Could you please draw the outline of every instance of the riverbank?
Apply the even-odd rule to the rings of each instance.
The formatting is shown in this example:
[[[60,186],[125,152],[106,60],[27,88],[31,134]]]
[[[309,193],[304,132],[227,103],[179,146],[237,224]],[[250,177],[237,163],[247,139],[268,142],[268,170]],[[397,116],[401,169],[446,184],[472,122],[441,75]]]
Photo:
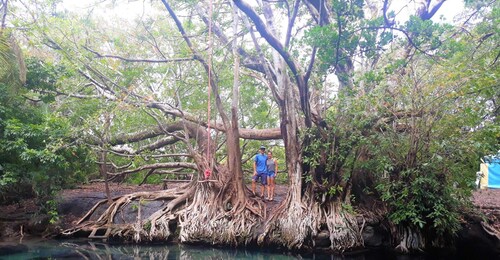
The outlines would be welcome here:
[[[0,239],[28,237],[32,235],[39,237],[49,236],[57,230],[47,229],[49,220],[48,216],[44,216],[36,215],[37,208],[33,200],[24,200],[10,205],[0,206],[1,217],[0,218]],[[471,199],[476,208],[483,214],[484,222],[491,233],[489,236],[477,225],[466,226],[458,235],[460,239],[466,246],[473,241],[478,248],[497,248],[500,244],[500,220],[500,190],[489,189],[491,190],[481,190],[475,191]],[[88,185],[83,185],[77,188],[62,191],[58,197],[59,217],[58,228],[63,229],[67,229],[73,227],[80,218],[99,201],[105,199],[104,187],[104,183],[95,183]],[[110,184],[110,192],[113,197],[140,191],[154,191],[162,189],[161,185],[147,185],[137,186],[122,184]],[[277,185],[275,199],[271,201],[262,200],[266,207],[266,215],[270,216],[272,212],[286,196],[287,190],[287,186],[283,185]],[[372,234],[372,238],[365,237],[365,244],[374,246],[384,244],[376,234]],[[471,222],[479,222],[480,218],[465,220]],[[180,185],[175,183],[168,186],[173,187]],[[497,237],[495,240],[495,233]]]

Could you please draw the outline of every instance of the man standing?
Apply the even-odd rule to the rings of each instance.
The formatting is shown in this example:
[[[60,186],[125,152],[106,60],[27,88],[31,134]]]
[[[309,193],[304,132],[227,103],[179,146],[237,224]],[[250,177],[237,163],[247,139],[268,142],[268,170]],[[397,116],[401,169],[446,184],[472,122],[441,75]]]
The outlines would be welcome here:
[[[259,150],[259,153],[255,156],[254,160],[253,169],[254,171],[252,179],[252,189],[253,195],[256,195],[256,183],[260,178],[261,186],[261,198],[264,198],[265,187],[267,184],[267,166],[266,164],[267,160],[267,156],[265,153],[265,147],[261,146]]]

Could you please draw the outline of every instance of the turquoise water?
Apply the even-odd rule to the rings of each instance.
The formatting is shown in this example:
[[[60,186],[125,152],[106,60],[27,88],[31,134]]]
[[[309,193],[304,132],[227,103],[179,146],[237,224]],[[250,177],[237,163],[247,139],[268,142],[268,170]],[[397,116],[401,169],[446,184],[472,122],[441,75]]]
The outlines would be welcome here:
[[[0,252],[0,259],[4,260],[31,259],[264,259],[271,259],[275,260],[284,259],[291,259],[304,258],[298,255],[290,255],[286,253],[268,252],[259,250],[237,249],[223,249],[207,247],[184,245],[175,244],[161,245],[142,245],[124,244],[116,245],[90,241],[86,240],[67,240],[63,241],[33,241],[22,243],[13,250],[21,252],[11,252],[7,254]]]
[[[431,257],[422,255],[412,256],[406,256],[389,253],[368,251],[359,254],[339,256],[338,255],[316,254],[300,254],[261,249],[248,249],[218,248],[175,244],[149,245],[117,244],[116,245],[86,240],[51,240],[47,241],[27,241],[17,245],[17,242],[8,242],[14,248],[6,248],[4,244],[0,243],[0,260],[51,259],[166,259],[255,259],[259,260],[304,259],[338,259],[357,260],[380,259],[403,259],[407,260],[426,259],[450,259],[447,257]]]
[[[5,252],[0,251],[0,259],[4,260],[45,259],[276,259],[294,259],[301,257],[290,255],[286,253],[272,253],[259,250],[237,249],[225,249],[197,246],[175,244],[147,245],[121,244],[108,244],[100,242],[95,242],[87,240],[50,240],[46,241],[27,241],[17,245],[11,250],[16,252]],[[8,243],[14,245],[17,243]]]

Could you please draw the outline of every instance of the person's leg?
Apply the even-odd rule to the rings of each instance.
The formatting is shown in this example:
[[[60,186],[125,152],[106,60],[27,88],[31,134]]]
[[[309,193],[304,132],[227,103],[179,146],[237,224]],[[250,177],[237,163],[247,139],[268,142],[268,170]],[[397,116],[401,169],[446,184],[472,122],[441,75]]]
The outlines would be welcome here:
[[[270,199],[273,200],[274,198],[275,182],[275,176],[276,176],[274,172],[271,172],[268,179],[268,184],[270,191]]]
[[[267,173],[259,173],[259,174],[261,178],[261,197],[264,198],[265,192],[265,186],[267,186]]]
[[[274,199],[275,185],[275,179],[274,177],[270,177],[269,180],[268,186],[270,187],[270,200],[273,200]]]
[[[268,175],[267,177],[267,199],[271,199],[272,198],[271,193],[271,189],[270,182],[271,184],[271,179]]]
[[[252,176],[252,185],[251,185],[253,194],[255,197],[256,193],[256,178],[259,176]]]

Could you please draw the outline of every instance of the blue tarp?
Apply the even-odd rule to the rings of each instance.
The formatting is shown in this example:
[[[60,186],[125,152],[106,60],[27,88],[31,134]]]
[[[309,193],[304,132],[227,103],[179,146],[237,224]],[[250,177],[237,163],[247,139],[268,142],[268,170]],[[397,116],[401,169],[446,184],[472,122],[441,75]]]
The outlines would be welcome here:
[[[488,164],[488,188],[500,188],[500,161],[493,161]]]

